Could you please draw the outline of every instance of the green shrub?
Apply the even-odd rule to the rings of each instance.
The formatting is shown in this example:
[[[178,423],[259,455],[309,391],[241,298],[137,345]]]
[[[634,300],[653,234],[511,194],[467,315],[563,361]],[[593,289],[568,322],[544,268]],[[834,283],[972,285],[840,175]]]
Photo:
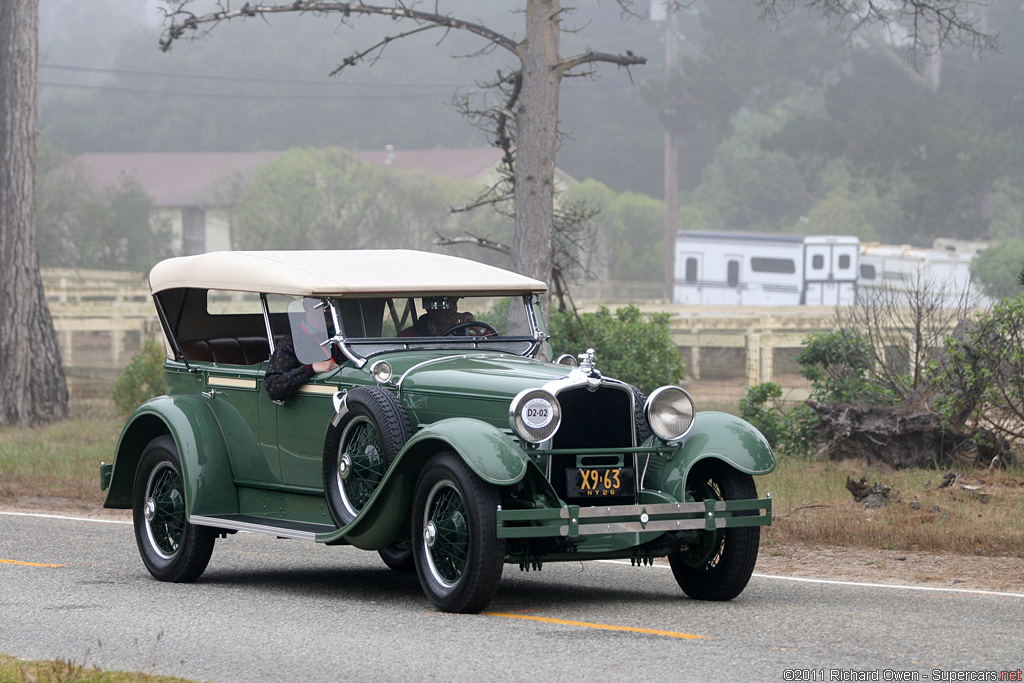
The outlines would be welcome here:
[[[796,357],[802,375],[812,382],[812,398],[822,401],[853,402],[864,402],[881,405],[893,405],[897,396],[874,375],[875,358],[870,342],[858,333],[847,330],[813,334],[804,340],[803,347]]]
[[[781,387],[771,382],[766,382],[746,389],[744,397],[740,401],[740,413],[743,418],[755,426],[765,437],[775,450],[791,455],[800,456],[809,455],[817,444],[819,438],[817,414],[807,405],[801,404],[788,410],[784,409],[778,400],[782,395]]]
[[[165,359],[165,352],[161,345],[152,341],[147,341],[142,344],[140,351],[134,355],[128,365],[115,383],[112,396],[115,405],[121,413],[126,414],[148,399],[166,393],[163,364]]]
[[[578,355],[589,348],[595,349],[598,367],[604,375],[629,383],[648,393],[660,386],[679,383],[685,372],[685,366],[672,339],[669,313],[644,314],[634,305],[618,309],[613,315],[606,307],[600,307],[597,312],[578,315],[572,312],[552,312],[550,328],[552,348],[556,357],[564,353]]]

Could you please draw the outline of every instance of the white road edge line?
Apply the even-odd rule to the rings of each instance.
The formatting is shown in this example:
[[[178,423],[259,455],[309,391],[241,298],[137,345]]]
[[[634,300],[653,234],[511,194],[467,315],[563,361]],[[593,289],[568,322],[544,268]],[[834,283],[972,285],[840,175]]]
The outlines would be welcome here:
[[[1024,598],[1024,593],[1003,592],[979,589],[955,588],[949,588],[929,586],[917,586],[894,584],[881,584],[877,583],[844,581],[754,573],[752,576],[759,578],[811,583],[863,587],[940,592],[991,595],[995,596]],[[602,562],[625,565],[625,560],[601,560]],[[650,566],[666,569],[671,569],[668,565],[655,564]]]
[[[894,584],[882,584],[863,582],[855,582],[753,573],[753,577],[799,582],[862,587],[914,590],[924,591],[989,595],[995,596],[1024,598],[1024,594],[1018,593],[959,588],[949,588],[926,586],[913,586]],[[87,522],[131,525],[133,522],[117,520],[106,520],[95,518],[72,517],[52,514],[12,512],[0,511],[0,515],[34,517]],[[606,563],[625,565],[625,560],[599,560]],[[669,569],[668,565],[651,565],[658,568]]]
[[[73,517],[60,515],[35,513],[12,512],[4,511],[0,511],[0,515],[34,517],[66,520],[71,521],[78,521],[100,523],[122,524],[131,525],[133,522],[118,520],[109,520],[94,518]]]

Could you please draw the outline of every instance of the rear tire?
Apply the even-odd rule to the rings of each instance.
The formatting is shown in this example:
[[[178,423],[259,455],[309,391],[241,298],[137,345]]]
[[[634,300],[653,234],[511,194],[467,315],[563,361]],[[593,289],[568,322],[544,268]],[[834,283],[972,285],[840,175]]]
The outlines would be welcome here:
[[[725,528],[704,533],[701,543],[683,552],[677,551],[670,554],[668,558],[675,578],[685,594],[694,599],[714,601],[731,600],[741,593],[749,581],[757,559],[760,527]],[[687,491],[696,502],[707,499],[724,500],[748,500],[757,498],[756,488],[750,475],[740,472],[725,464],[707,461],[696,466],[687,481]],[[745,511],[736,515],[752,515],[754,511]]]
[[[411,573],[415,571],[415,561],[413,556],[412,543],[408,540],[398,540],[378,550],[380,557],[389,568],[397,572],[404,573]]]
[[[497,488],[481,480],[455,453],[445,451],[432,457],[422,471],[415,491],[412,516],[413,551],[417,573],[422,587],[429,600],[443,612],[475,613],[484,609],[491,601],[498,587],[504,563],[504,540],[496,538],[496,512],[500,499]]]
[[[133,492],[133,516],[135,536],[144,564],[155,579],[171,582],[189,582],[198,578],[204,571],[210,561],[217,532],[211,528],[188,523],[181,464],[176,444],[168,434],[152,440],[142,453],[136,473]]]

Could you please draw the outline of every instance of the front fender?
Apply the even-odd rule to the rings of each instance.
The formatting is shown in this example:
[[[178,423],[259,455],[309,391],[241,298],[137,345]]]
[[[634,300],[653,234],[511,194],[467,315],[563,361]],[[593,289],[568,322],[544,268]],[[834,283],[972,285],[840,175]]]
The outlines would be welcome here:
[[[343,538],[353,545],[366,549],[375,549],[394,541],[408,524],[413,495],[419,474],[431,456],[443,450],[452,450],[483,480],[493,485],[508,486],[517,483],[526,475],[529,457],[510,436],[490,424],[471,418],[449,418],[434,423],[416,433],[405,445],[385,475],[384,479],[358,518],[348,526],[317,538],[320,542],[335,543]]]
[[[775,469],[775,460],[770,444],[754,426],[738,417],[726,413],[709,411],[697,414],[690,432],[670,453],[666,462],[659,469],[655,464],[657,456],[653,456],[651,462],[652,467],[645,484],[645,488],[652,488],[668,493],[680,501],[684,500],[684,487],[688,474],[695,464],[701,461],[711,459],[722,461],[740,471],[752,475],[768,474]]]
[[[136,469],[142,453],[151,440],[161,435],[170,434],[177,445],[181,466],[186,498],[186,508],[189,515],[213,515],[238,512],[237,496],[229,463],[227,448],[217,421],[207,405],[194,396],[181,395],[177,396],[161,396],[150,400],[140,406],[132,413],[123,429],[116,448],[110,484],[104,504],[108,508],[131,508]]]

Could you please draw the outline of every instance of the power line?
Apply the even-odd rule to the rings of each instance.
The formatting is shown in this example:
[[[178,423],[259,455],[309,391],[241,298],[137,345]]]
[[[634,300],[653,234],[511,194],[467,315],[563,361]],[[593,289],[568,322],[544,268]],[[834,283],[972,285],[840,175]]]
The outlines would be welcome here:
[[[41,63],[38,67],[43,68],[66,71],[110,74],[132,76],[200,80],[285,84],[304,84],[320,86],[328,85],[332,86],[363,87],[368,86],[379,87],[383,86],[394,87],[441,87],[450,88],[463,86],[465,83],[427,82],[359,81],[358,82],[326,79],[308,79],[277,77],[182,73],[78,66],[70,65]]]
[[[170,90],[152,90],[114,86],[61,83],[56,83],[40,80],[38,85],[51,88],[91,90],[163,97],[168,96],[215,99],[296,100],[389,100],[435,98],[442,96],[438,93],[370,93],[348,94],[274,94],[178,91]]]
[[[183,73],[78,66],[72,65],[40,63],[40,68],[74,72],[118,75],[135,77],[185,79],[192,81],[202,80],[256,83],[266,83],[280,85],[306,85],[339,87],[433,88],[455,89],[466,87],[466,82],[418,82],[396,81],[350,81],[323,79],[324,80],[277,77]],[[563,87],[586,89],[597,87],[623,88],[622,82],[598,80],[589,80],[586,84],[573,81],[564,82]],[[133,90],[116,86],[89,86],[94,89],[108,89],[126,92],[154,92],[147,90]],[[88,87],[69,84],[46,83],[53,87]],[[206,94],[194,93],[194,96],[219,96],[215,93]],[[249,95],[240,95],[237,97],[257,97]],[[635,85],[631,83],[627,86],[632,89]],[[480,91],[480,88],[473,88],[474,91]],[[309,99],[322,99],[316,96]],[[168,93],[182,95],[187,93]]]

